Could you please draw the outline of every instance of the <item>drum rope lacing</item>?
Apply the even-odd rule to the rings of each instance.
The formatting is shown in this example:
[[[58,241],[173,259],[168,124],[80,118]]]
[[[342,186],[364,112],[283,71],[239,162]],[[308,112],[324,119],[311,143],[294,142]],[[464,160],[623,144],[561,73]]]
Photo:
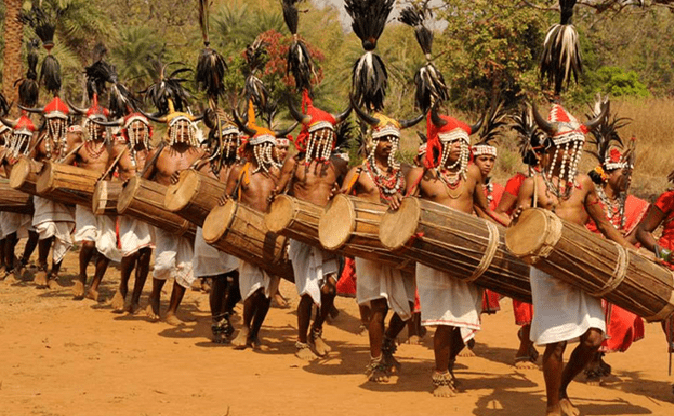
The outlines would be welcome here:
[[[629,264],[629,255],[626,249],[621,245],[617,243],[614,243],[618,251],[618,257],[616,266],[611,276],[600,290],[588,294],[594,297],[602,297],[616,289],[621,284],[625,277],[627,268]]]
[[[483,274],[487,271],[492,261],[500,243],[500,235],[498,227],[493,223],[488,221],[486,222],[489,233],[489,239],[487,247],[484,254],[472,275],[468,279],[461,279],[466,282],[472,282],[479,278]]]

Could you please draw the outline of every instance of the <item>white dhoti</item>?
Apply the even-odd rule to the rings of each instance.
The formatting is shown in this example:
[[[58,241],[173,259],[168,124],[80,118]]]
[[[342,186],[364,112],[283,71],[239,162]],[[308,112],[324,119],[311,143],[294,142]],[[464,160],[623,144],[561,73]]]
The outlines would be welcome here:
[[[94,215],[90,208],[76,205],[76,230],[75,239],[77,242],[88,241],[94,241],[96,250],[107,258],[114,261],[120,261],[122,256],[120,251],[117,247],[116,220],[106,215]]]
[[[153,229],[146,223],[127,216],[119,216],[119,246],[123,257],[129,256],[144,248],[152,246],[152,233]]]
[[[155,255],[154,278],[160,280],[166,280],[173,277],[177,283],[188,290],[196,279],[193,268],[192,260],[194,256],[194,251],[192,243],[187,239],[155,227],[156,242]]]
[[[464,342],[474,337],[475,333],[480,330],[481,290],[474,284],[455,279],[451,275],[417,263],[416,268],[416,281],[419,292],[422,324],[426,326],[445,325],[460,328]]]
[[[0,212],[0,221],[2,224],[2,232],[1,239],[11,234],[16,233],[18,239],[27,237],[27,231],[31,224],[31,216],[27,214],[8,212]]]
[[[530,279],[534,314],[531,326],[530,339],[538,345],[542,345],[559,342],[576,340],[590,328],[596,328],[606,333],[605,316],[600,299],[591,297],[581,290],[574,287],[539,270],[531,267],[530,272]]]
[[[388,307],[392,309],[404,321],[408,320],[411,316],[410,302],[414,303],[415,293],[415,284],[413,276],[403,275],[400,270],[394,268],[371,260],[356,257],[355,260],[357,280],[356,281],[357,287],[356,294],[358,304],[369,304],[370,301],[378,299],[386,299]]]
[[[338,273],[338,267],[335,255],[331,253],[295,240],[290,239],[289,248],[289,257],[293,265],[295,285],[300,296],[307,294],[312,298],[317,305],[321,305],[320,293],[320,289],[329,275]]]
[[[52,249],[52,256],[54,263],[61,262],[72,245],[71,234],[75,222],[72,210],[63,204],[53,202],[52,200],[34,196],[34,200],[35,210],[32,223],[39,235],[39,240],[55,237]]]
[[[236,270],[239,266],[239,259],[236,257],[221,251],[207,244],[203,238],[202,228],[198,226],[195,240],[194,249],[194,256],[193,263],[194,273],[197,278],[202,277],[208,277],[221,275]]]
[[[271,277],[259,267],[239,259],[238,271],[239,269],[239,284],[241,297],[244,301],[252,295],[253,293],[261,288],[264,288],[265,297],[269,298],[276,292],[280,279],[277,277]]]

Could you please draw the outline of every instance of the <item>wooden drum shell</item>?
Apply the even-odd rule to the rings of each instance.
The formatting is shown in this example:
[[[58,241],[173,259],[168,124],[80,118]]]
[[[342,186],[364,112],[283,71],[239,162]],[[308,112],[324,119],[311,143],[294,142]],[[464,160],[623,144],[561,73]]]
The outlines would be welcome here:
[[[531,303],[531,287],[529,281],[529,266],[506,250],[504,243],[505,228],[479,218],[439,204],[414,197],[403,198],[400,209],[396,211],[389,211],[383,216],[380,231],[380,238],[384,246],[412,260],[417,261],[429,267],[448,273],[451,277],[476,284],[493,291],[527,303]]]
[[[313,246],[321,246],[318,235],[318,224],[324,208],[309,202],[303,201],[288,195],[278,195],[271,204],[268,212],[264,217],[264,221],[268,230],[273,232]]]
[[[43,164],[32,159],[26,156],[20,156],[17,162],[12,168],[9,180],[9,184],[11,188],[24,192],[31,195],[38,195],[36,187],[39,173],[42,169]]]
[[[214,208],[204,222],[203,227],[203,238],[209,244],[222,251],[261,268],[271,275],[277,276],[290,281],[294,281],[292,265],[288,257],[287,250],[288,239],[272,232],[266,228],[263,213],[254,210],[233,200],[229,200],[225,205],[219,205]]]
[[[588,295],[605,299],[650,321],[664,320],[674,312],[674,278],[671,271],[656,264],[651,260],[587,230],[585,227],[562,220],[550,211],[538,208],[523,211],[514,227],[508,229],[506,236],[506,244],[509,250],[538,269],[585,291]]]
[[[201,227],[205,219],[210,214],[211,210],[217,206],[220,199],[225,193],[226,184],[219,181],[205,174],[192,169],[181,171],[179,182],[171,185],[168,188],[164,204],[167,210],[176,214]]]
[[[24,192],[11,188],[9,180],[0,177],[0,212],[9,212],[25,214],[34,214],[34,208],[32,196]]]
[[[92,212],[97,215],[110,215],[114,216],[117,215],[117,206],[119,198],[123,188],[124,183],[120,181],[101,180],[96,183],[92,199]]]
[[[61,203],[68,205],[76,204],[85,206],[90,208],[92,204],[92,199],[95,185],[101,175],[101,172],[95,172],[75,166],[65,165],[47,161],[43,165],[38,178],[36,189],[39,196]]]
[[[373,202],[360,198],[343,194],[335,196],[320,217],[318,228],[319,239],[324,249],[331,250],[337,250],[348,256],[363,258],[383,263],[389,266],[402,269],[409,273],[414,273],[415,263],[406,258],[402,258],[399,254],[384,247],[379,238],[381,220],[388,207],[384,204]]]
[[[196,235],[196,226],[178,215],[167,211],[164,207],[164,201],[168,187],[164,185],[138,177],[132,177],[124,186],[118,200],[117,209],[118,214],[132,217],[176,235],[181,236],[193,241]]]

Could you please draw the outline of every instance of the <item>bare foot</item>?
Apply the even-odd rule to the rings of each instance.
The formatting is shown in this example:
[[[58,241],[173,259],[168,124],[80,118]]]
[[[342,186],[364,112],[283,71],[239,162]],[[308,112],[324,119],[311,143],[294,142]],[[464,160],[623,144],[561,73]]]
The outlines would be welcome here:
[[[77,300],[82,300],[84,297],[84,284],[79,280],[75,282],[75,287],[74,285],[73,293],[76,301]]]
[[[159,300],[151,297],[148,300],[148,304],[146,308],[146,314],[150,320],[156,322],[160,320],[160,304]]]
[[[240,350],[246,349],[248,346],[249,328],[243,326],[239,332],[237,336],[231,343],[234,347],[235,349]]]
[[[49,279],[48,284],[49,289],[54,290],[62,288],[62,287],[58,282],[57,278],[54,277],[54,278]]]
[[[453,388],[452,388],[448,386],[437,386],[432,394],[436,397],[452,397],[456,396],[456,393]]]
[[[381,356],[377,358],[372,358],[368,367],[368,381],[379,383],[386,383],[389,381],[389,377],[386,371],[386,365],[382,362],[382,358]]]
[[[277,292],[274,296],[273,298],[273,302],[274,306],[280,308],[284,309],[289,307],[289,303],[281,294]]]
[[[118,290],[112,300],[110,304],[113,309],[113,312],[118,313],[122,313],[124,310],[124,298],[119,290]]]
[[[96,302],[99,302],[99,295],[98,291],[91,289],[88,292],[86,297]]]
[[[562,414],[569,416],[579,416],[580,414],[580,410],[574,406],[572,404],[568,398],[562,398],[564,399],[560,399],[559,404]]]
[[[313,332],[309,338],[309,345],[312,346],[315,352],[318,356],[323,357],[327,355],[332,349],[323,341],[320,333]]]
[[[475,352],[471,349],[467,348],[464,348],[458,355],[460,357],[476,357],[476,356]]]
[[[248,344],[255,350],[259,350],[261,349],[263,344],[262,343],[259,337],[259,336],[255,337],[250,339]]]
[[[175,326],[179,326],[183,324],[184,322],[178,318],[177,317],[174,313],[169,312],[166,316],[165,321],[169,324]]]
[[[131,302],[128,307],[127,310],[130,314],[135,315],[136,315],[142,311],[142,309],[139,303],[137,302]]]
[[[304,343],[296,342],[296,349],[295,356],[303,360],[309,361],[314,360],[318,358],[316,354],[310,349],[309,345]]]
[[[560,406],[558,405],[556,406],[550,407],[546,409],[546,416],[562,416],[562,412]]]
[[[16,273],[12,271],[5,275],[5,276],[4,282],[10,285],[19,282],[20,280],[16,278],[15,274]]]
[[[38,288],[44,288],[48,285],[47,278],[47,274],[45,271],[41,270],[36,273],[34,281]]]
[[[534,361],[533,361],[532,357],[526,356],[524,357],[516,357],[515,359],[515,363],[514,365],[516,370],[538,370],[539,368],[538,364]]]
[[[419,345],[422,343],[421,339],[418,335],[414,335],[410,337],[409,337],[407,341],[408,344],[413,345]]]

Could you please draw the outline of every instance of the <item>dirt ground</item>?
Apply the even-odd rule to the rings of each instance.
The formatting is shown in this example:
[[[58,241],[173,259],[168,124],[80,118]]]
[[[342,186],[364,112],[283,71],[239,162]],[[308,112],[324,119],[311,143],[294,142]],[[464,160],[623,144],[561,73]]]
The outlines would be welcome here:
[[[218,415],[300,415],[305,414],[338,415],[462,415],[499,416],[544,414],[544,385],[541,371],[515,371],[512,364],[517,344],[511,301],[504,299],[500,313],[483,317],[483,330],[477,335],[476,357],[458,359],[456,374],[466,391],[452,399],[437,399],[432,396],[430,379],[433,367],[432,330],[424,339],[424,345],[401,344],[397,354],[402,364],[401,375],[382,385],[367,383],[364,373],[369,357],[367,337],[356,335],[359,313],[354,299],[338,298],[336,304],[341,314],[324,329],[324,337],[334,350],[326,359],[308,363],[294,357],[297,296],[293,285],[282,281],[281,292],[292,301],[291,309],[271,309],[262,331],[264,345],[260,351],[240,350],[210,343],[210,320],[207,294],[189,291],[178,314],[187,324],[175,328],[163,322],[151,323],[142,315],[115,314],[107,304],[72,300],[71,292],[77,268],[77,252],[67,255],[61,279],[62,289],[52,291],[36,289],[29,274],[28,281],[12,284],[0,281],[0,415]],[[673,377],[667,376],[668,356],[660,324],[647,324],[646,337],[624,354],[612,354],[607,358],[615,373],[601,386],[590,386],[574,381],[568,393],[584,415],[674,415]],[[110,267],[100,291],[105,298],[113,297],[119,278],[118,268]],[[162,312],[167,308],[168,294],[163,295]],[[241,321],[239,314],[233,318],[237,328]],[[405,329],[401,341],[408,337]]]

